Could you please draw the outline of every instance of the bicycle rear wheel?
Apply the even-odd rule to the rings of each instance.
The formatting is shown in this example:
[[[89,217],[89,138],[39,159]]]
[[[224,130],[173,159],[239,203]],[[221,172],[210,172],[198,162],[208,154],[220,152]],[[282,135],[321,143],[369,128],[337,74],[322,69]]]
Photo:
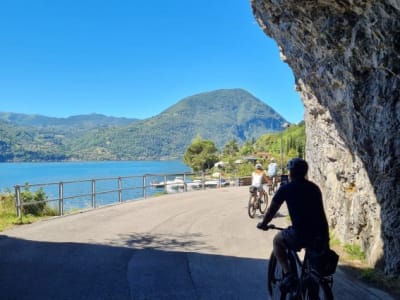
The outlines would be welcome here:
[[[256,212],[257,206],[257,201],[256,196],[257,198],[257,193],[251,193],[250,196],[248,204],[248,214],[250,218],[254,218]]]
[[[268,193],[271,197],[273,195],[274,191],[274,187],[273,183],[272,183],[268,185]]]
[[[310,280],[306,285],[303,290],[303,299],[306,300],[333,300],[333,294],[331,288],[327,282],[322,282],[324,281],[317,282],[314,280]]]
[[[259,209],[261,214],[264,214],[267,208],[268,204],[268,197],[266,192],[264,192],[261,199],[263,200],[261,202],[260,200]]]
[[[273,184],[272,188],[273,192],[274,193],[275,193],[278,187],[277,182],[276,184],[276,180]]]

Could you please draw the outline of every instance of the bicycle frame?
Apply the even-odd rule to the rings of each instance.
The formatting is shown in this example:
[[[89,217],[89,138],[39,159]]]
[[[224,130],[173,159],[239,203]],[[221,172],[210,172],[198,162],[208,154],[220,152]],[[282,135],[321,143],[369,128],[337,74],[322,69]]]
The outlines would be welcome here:
[[[333,276],[322,276],[316,271],[312,268],[309,262],[309,249],[305,249],[304,261],[301,261],[297,252],[293,250],[288,250],[291,256],[295,258],[296,265],[298,268],[297,272],[298,278],[298,284],[294,294],[295,294],[296,299],[308,299],[305,294],[306,294],[306,290],[311,290],[307,293],[311,293],[312,300],[316,296],[313,294],[318,293],[318,287],[320,286],[324,293],[326,299],[333,299],[332,291],[331,290],[333,283]],[[314,285],[314,287],[310,286]]]
[[[332,300],[333,296],[331,288],[333,283],[333,276],[322,276],[312,268],[309,262],[309,249],[305,249],[304,259],[302,262],[296,250],[287,249],[289,263],[297,278],[297,283],[295,288],[290,291],[282,291],[279,289],[273,288],[273,286],[279,285],[283,278],[283,270],[277,271],[280,267],[279,263],[273,253],[271,255],[268,272],[268,289],[271,297],[278,296],[278,299],[284,300],[288,297],[291,299],[321,299]],[[285,228],[280,228],[270,224],[269,228],[272,229],[282,230]],[[274,291],[279,291],[279,295],[274,295]]]

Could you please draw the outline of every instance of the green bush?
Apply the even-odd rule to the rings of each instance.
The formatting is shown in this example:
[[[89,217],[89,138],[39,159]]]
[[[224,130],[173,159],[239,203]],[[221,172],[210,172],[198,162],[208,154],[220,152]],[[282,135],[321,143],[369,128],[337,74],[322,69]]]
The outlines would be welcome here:
[[[23,190],[20,194],[22,203],[24,204],[22,209],[22,213],[25,214],[29,214],[37,216],[39,216],[43,215],[44,210],[45,210],[47,197],[45,193],[41,187],[37,191],[33,192],[30,191],[28,185],[26,185]]]
[[[22,214],[26,215],[41,216],[48,216],[57,215],[57,210],[50,208],[46,202],[48,198],[43,189],[44,188],[40,188],[34,192],[30,191],[28,184],[26,184],[23,191],[22,190],[20,194],[22,203],[23,203]]]

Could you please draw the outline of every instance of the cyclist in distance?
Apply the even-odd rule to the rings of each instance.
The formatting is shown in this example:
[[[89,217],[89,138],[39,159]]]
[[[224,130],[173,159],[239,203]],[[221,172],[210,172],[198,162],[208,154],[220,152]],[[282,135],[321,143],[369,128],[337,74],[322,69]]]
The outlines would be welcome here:
[[[323,205],[322,195],[319,187],[315,184],[307,179],[308,164],[305,160],[298,158],[290,160],[287,167],[289,172],[289,183],[281,186],[274,196],[262,222],[257,224],[257,229],[268,230],[267,226],[278,211],[283,203],[286,202],[292,225],[276,234],[273,241],[273,251],[284,272],[284,279],[280,288],[289,290],[295,286],[296,282],[295,270],[291,270],[288,261],[287,253],[286,249],[289,248],[297,251],[303,248],[324,248],[329,246],[329,229]]]
[[[275,184],[278,171],[278,167],[277,163],[276,163],[274,158],[271,158],[271,161],[269,165],[268,166],[268,175],[271,179],[273,183],[274,184]]]
[[[263,193],[264,191],[263,186],[263,182],[267,182],[268,180],[268,178],[261,164],[257,163],[255,166],[255,170],[252,173],[252,180],[251,185],[257,188],[260,193]]]

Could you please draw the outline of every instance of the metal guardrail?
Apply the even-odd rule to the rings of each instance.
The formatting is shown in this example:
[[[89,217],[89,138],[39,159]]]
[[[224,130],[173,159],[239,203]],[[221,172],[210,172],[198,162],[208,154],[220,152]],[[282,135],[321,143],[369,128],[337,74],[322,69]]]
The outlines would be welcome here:
[[[184,192],[195,190],[199,190],[214,187],[219,188],[227,186],[231,186],[242,185],[240,178],[226,180],[221,177],[212,179],[205,174],[198,176],[193,173],[179,173],[177,174],[148,174],[137,176],[132,176],[103,178],[46,183],[17,185],[14,186],[15,192],[17,216],[21,217],[23,212],[23,208],[30,205],[36,205],[42,203],[46,203],[59,212],[58,215],[64,215],[66,211],[71,211],[89,209],[93,209],[107,205],[134,200],[145,199],[150,196],[154,196],[161,193]],[[24,189],[33,192],[32,189],[42,189],[46,196],[46,200],[34,201],[24,201],[23,193]],[[71,186],[75,186],[69,192]]]

